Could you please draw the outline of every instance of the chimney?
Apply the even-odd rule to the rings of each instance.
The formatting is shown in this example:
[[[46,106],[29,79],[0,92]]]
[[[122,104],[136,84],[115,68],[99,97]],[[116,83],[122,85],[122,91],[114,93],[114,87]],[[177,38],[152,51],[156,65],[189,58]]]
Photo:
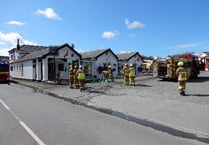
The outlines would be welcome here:
[[[19,38],[18,40],[17,38],[17,50],[20,50]]]

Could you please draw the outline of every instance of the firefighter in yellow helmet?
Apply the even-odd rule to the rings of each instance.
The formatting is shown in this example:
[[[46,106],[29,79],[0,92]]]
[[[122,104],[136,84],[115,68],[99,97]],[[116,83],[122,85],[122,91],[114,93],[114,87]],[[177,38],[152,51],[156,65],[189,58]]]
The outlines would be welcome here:
[[[70,88],[73,88],[74,81],[74,77],[73,68],[71,64],[69,67],[68,74],[69,72],[69,84]]]
[[[113,82],[113,70],[110,64],[108,67],[107,73],[108,71],[108,82]]]
[[[131,85],[135,85],[135,70],[133,64],[130,64],[129,71],[129,83],[130,87]]]
[[[129,71],[128,64],[125,64],[123,68],[123,73],[124,85],[129,85]]]
[[[186,87],[186,83],[189,78],[188,72],[187,71],[184,67],[184,62],[181,61],[177,63],[178,67],[176,71],[176,75],[178,76],[178,88],[180,92],[180,96],[181,95],[185,96],[186,95],[185,92]]]
[[[77,74],[78,82],[79,80],[80,91],[83,91],[85,86],[85,73],[82,66],[79,66],[79,68],[76,73]]]
[[[76,88],[78,88],[79,87],[78,76],[77,77],[78,73],[77,75],[78,67],[79,66],[75,65],[73,70],[74,78],[74,83]]]

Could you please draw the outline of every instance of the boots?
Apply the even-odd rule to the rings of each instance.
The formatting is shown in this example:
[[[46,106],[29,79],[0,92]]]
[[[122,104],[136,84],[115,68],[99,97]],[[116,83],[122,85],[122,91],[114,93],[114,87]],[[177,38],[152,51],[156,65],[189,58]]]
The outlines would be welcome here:
[[[185,96],[187,95],[185,93],[182,89],[180,92],[180,95]]]

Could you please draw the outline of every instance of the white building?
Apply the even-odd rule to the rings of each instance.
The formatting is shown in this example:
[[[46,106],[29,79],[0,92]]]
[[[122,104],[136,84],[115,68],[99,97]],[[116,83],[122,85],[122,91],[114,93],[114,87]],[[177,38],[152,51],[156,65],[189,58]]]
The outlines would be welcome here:
[[[73,64],[78,65],[80,62],[81,57],[79,53],[78,52],[74,50],[73,45],[71,46],[67,44],[68,43],[58,46],[50,46],[46,47],[44,46],[24,45],[20,46],[18,40],[17,48],[13,48],[13,49],[9,51],[10,71],[10,76],[13,78],[27,79],[31,80],[44,81],[55,81],[58,76],[62,80],[68,79],[68,68],[70,64]]]
[[[99,78],[99,80],[102,76],[102,71],[107,70],[107,67],[110,66],[112,67],[113,71],[113,77],[117,77],[118,75],[118,58],[109,47],[108,49],[104,49],[87,52],[81,53],[82,59],[82,63],[85,69],[87,74],[87,78]]]
[[[133,52],[129,53],[122,53],[117,55],[119,60],[118,61],[118,67],[120,68],[118,68],[120,76],[122,74],[122,70],[125,64],[129,64],[127,65],[133,64],[135,68],[136,72],[136,75],[140,74],[142,72],[142,68],[143,60],[141,56],[138,52]]]

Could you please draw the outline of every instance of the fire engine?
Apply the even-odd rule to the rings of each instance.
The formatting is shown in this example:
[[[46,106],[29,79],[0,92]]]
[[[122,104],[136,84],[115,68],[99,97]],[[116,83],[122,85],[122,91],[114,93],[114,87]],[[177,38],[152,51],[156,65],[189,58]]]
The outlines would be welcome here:
[[[4,82],[8,84],[9,86],[10,82],[9,67],[9,64],[5,61],[0,61],[0,82]]]
[[[209,70],[209,52],[203,52],[203,53],[199,55],[199,60],[201,61],[202,65],[202,69],[200,70],[207,71]]]
[[[184,62],[184,67],[186,68],[190,78],[197,78],[200,72],[201,66],[200,62],[199,64],[198,56],[197,56],[192,53],[186,53],[184,54],[180,54],[169,56],[165,59],[161,59],[157,60],[158,64],[158,77],[164,79],[168,79],[173,80],[177,79],[176,70],[178,68],[177,63],[180,61]]]

